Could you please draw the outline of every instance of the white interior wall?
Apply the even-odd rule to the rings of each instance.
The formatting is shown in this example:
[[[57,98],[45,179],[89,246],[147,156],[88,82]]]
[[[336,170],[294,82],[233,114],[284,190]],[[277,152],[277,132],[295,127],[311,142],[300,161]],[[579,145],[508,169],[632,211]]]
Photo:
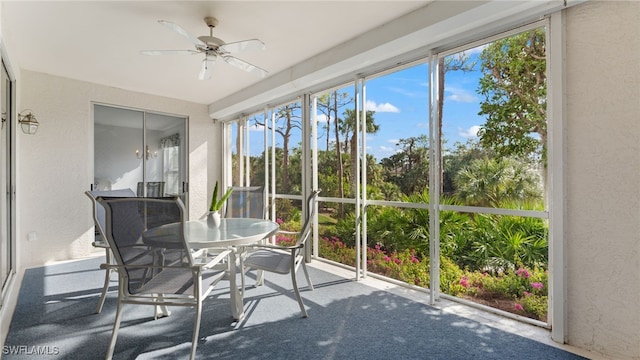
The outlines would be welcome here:
[[[566,160],[566,226],[568,338],[570,344],[618,359],[640,359],[640,313],[637,309],[637,303],[640,298],[640,33],[640,2],[624,1],[593,1],[566,10],[566,119],[567,123]]]
[[[215,145],[220,143],[219,135],[207,113],[207,106],[144,94],[23,70],[20,84],[21,102],[33,110],[41,124],[37,134],[32,136],[18,135],[22,140],[18,148],[18,171],[20,179],[17,197],[22,213],[17,225],[17,239],[21,252],[22,265],[26,267],[43,264],[50,261],[71,259],[89,255],[92,251],[91,242],[93,233],[89,199],[83,194],[93,181],[93,131],[92,102],[97,102],[166,113],[188,116],[190,125],[189,154],[190,195],[189,210],[191,218],[200,218],[206,211],[210,180],[208,176],[219,176],[219,172],[208,172],[207,169],[219,169]],[[34,231],[38,239],[31,241],[27,240],[27,235]]]

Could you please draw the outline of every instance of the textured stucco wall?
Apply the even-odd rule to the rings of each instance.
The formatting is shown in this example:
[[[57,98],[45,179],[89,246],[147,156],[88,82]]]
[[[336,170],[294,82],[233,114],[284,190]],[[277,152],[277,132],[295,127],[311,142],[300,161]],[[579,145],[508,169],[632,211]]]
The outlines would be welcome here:
[[[566,225],[568,338],[570,344],[618,359],[640,359],[640,312],[638,308],[640,295],[640,1],[593,1],[566,10],[566,79],[567,139],[566,143],[567,205]]]
[[[93,181],[93,134],[92,101],[180,115],[189,116],[189,177],[190,181],[189,210],[191,218],[197,218],[205,213],[210,184],[216,180],[209,176],[220,176],[219,172],[209,174],[207,169],[220,169],[217,154],[220,135],[208,115],[206,105],[165,98],[23,70],[19,89],[22,106],[33,110],[41,124],[36,135],[30,136],[19,133],[20,140],[17,152],[18,182],[17,197],[21,214],[17,226],[17,240],[20,244],[22,266],[40,265],[49,261],[82,257],[91,254],[92,224],[89,199],[83,194]],[[37,240],[29,241],[26,236],[30,232],[37,233]]]

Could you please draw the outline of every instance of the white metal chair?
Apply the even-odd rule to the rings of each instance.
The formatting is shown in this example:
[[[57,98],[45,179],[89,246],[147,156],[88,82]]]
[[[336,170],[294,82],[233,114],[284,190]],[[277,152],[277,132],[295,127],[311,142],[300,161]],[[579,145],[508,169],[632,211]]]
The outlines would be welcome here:
[[[314,289],[307,270],[305,262],[305,253],[304,249],[307,241],[311,236],[312,222],[315,217],[315,213],[317,198],[320,190],[316,190],[307,198],[307,215],[299,235],[295,244],[291,246],[282,246],[266,244],[261,244],[250,246],[256,250],[250,253],[243,262],[245,267],[281,274],[291,274],[293,288],[303,317],[307,317],[308,315],[303,303],[297,283],[296,277],[296,273],[299,267],[302,267],[308,284],[311,290]]]
[[[106,213],[106,236],[116,261],[119,277],[117,311],[106,359],[111,359],[114,351],[124,304],[163,306],[181,306],[194,307],[196,312],[193,330],[190,359],[194,359],[197,345],[203,301],[225,274],[225,270],[211,269],[227,259],[231,251],[225,250],[208,259],[197,257],[190,250],[184,236],[184,205],[178,197],[168,198],[110,198],[100,197],[96,200],[105,207]],[[176,237],[175,241],[171,241],[171,246],[166,248],[150,248],[141,241],[144,231],[153,228],[160,229],[167,224],[173,224],[166,232],[158,232],[163,239]],[[151,250],[154,256],[140,255],[140,250]],[[179,223],[179,232],[174,228]]]
[[[105,210],[103,206],[97,203],[96,198],[99,196],[111,196],[132,197],[137,195],[130,189],[117,189],[115,190],[99,190],[87,191],[84,193],[88,196],[92,203],[92,211],[95,228],[95,237],[92,245],[97,248],[101,248],[105,249],[106,262],[101,266],[105,268],[105,274],[104,283],[96,310],[96,313],[100,313],[103,307],[110,282],[111,274],[114,268],[109,265],[113,265],[112,255],[104,234],[105,224]]]

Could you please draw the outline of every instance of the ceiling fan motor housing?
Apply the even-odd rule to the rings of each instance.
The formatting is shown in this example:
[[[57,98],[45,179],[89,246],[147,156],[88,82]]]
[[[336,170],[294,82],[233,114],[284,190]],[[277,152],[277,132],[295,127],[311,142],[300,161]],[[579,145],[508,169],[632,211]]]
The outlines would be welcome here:
[[[216,49],[217,48],[225,44],[225,43],[222,39],[212,36],[199,36],[198,39],[206,44],[207,44],[208,47]]]

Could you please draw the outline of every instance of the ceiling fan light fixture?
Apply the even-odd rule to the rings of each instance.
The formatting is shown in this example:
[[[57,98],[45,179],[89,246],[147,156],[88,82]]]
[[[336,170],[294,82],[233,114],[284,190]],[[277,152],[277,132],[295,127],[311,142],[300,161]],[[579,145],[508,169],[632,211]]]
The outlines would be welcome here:
[[[199,79],[202,80],[207,80],[211,79],[213,71],[213,67],[215,63],[216,57],[216,56],[211,54],[207,54],[205,58],[202,62],[201,69],[199,75]]]

